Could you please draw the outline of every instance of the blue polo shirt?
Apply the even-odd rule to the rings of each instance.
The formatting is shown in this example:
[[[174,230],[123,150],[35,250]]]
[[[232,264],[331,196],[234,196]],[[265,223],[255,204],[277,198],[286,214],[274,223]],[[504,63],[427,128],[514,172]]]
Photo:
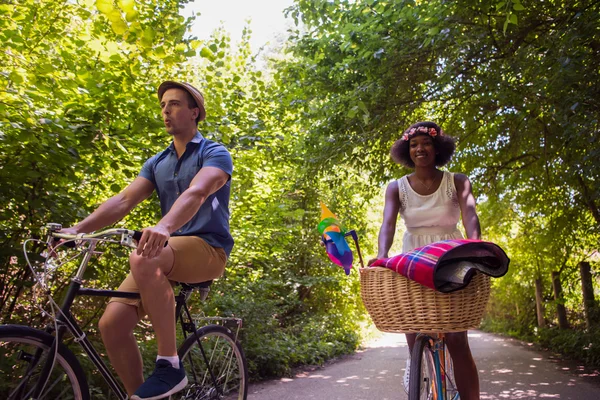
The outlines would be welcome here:
[[[177,199],[189,186],[192,180],[202,167],[216,167],[227,173],[230,177],[226,184],[206,199],[194,217],[171,236],[198,236],[214,247],[223,248],[227,255],[230,255],[234,242],[229,229],[229,204],[231,181],[233,166],[231,155],[223,145],[204,138],[198,131],[194,138],[186,145],[186,149],[182,156],[178,159],[173,143],[165,150],[148,159],[144,164],[139,175],[153,183],[159,198],[163,217],[167,214]]]

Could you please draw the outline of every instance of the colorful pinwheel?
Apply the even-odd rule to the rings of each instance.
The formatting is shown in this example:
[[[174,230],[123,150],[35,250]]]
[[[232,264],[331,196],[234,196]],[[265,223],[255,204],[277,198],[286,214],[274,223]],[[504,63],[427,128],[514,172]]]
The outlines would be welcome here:
[[[321,220],[318,226],[318,229],[321,234],[321,239],[325,246],[327,254],[332,262],[344,268],[346,275],[349,275],[353,262],[353,255],[346,241],[345,236],[351,233],[347,233],[335,214],[330,211],[322,201],[321,204]]]

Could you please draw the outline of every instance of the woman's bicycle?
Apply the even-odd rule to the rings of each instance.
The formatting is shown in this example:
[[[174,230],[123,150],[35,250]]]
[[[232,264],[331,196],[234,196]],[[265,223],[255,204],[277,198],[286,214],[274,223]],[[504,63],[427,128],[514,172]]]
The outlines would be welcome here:
[[[463,332],[478,326],[482,318],[490,293],[490,276],[479,272],[472,274],[469,284],[451,293],[442,293],[411,280],[391,269],[379,266],[360,269],[361,297],[365,306],[375,325],[380,331],[396,333],[418,333],[411,352],[411,358],[408,390],[409,400],[459,400],[452,361],[445,342],[445,334],[451,332]],[[470,261],[459,260],[447,262],[446,266],[467,267],[480,270],[486,270],[487,266],[478,264],[481,259],[481,252]],[[508,258],[497,254],[499,266],[508,266]],[[404,255],[399,255],[400,259],[414,264],[415,259]],[[488,269],[491,276],[501,276],[496,274]]]
[[[445,343],[444,333],[434,334],[418,334],[412,349],[410,368],[409,387],[409,400],[456,400],[460,399],[454,378],[454,372],[451,358]]]
[[[124,229],[111,229],[96,233],[80,235],[69,235],[60,233],[61,226],[57,224],[47,224],[48,233],[46,243],[30,238],[23,246],[26,260],[32,271],[35,282],[33,287],[34,303],[38,304],[43,315],[51,320],[44,330],[20,325],[0,325],[0,363],[3,367],[0,371],[0,398],[12,400],[31,399],[66,399],[87,400],[91,398],[85,372],[77,358],[64,342],[70,332],[74,341],[82,347],[90,360],[100,373],[117,399],[128,399],[127,394],[114,377],[74,318],[70,309],[78,295],[108,297],[139,298],[139,294],[81,287],[84,273],[99,244],[117,244],[135,248],[134,241],[142,237],[140,232]],[[180,290],[176,297],[176,317],[180,324],[184,339],[177,351],[189,378],[186,388],[170,398],[184,400],[216,400],[220,399],[245,400],[247,396],[248,375],[245,356],[237,338],[241,324],[241,319],[212,317],[193,318],[186,303],[196,289],[200,292],[201,300],[205,300],[208,295],[212,281],[193,284],[180,284]],[[56,268],[83,256],[75,275],[71,280],[61,305],[56,304],[51,294],[52,278]],[[28,241],[49,246],[51,253],[56,253],[60,246],[77,247],[78,253],[63,262],[57,262],[56,258],[48,256],[37,268],[33,266],[27,251]],[[197,327],[198,319],[212,321],[207,326]],[[220,323],[235,325],[235,333]],[[65,240],[53,249],[57,239]]]

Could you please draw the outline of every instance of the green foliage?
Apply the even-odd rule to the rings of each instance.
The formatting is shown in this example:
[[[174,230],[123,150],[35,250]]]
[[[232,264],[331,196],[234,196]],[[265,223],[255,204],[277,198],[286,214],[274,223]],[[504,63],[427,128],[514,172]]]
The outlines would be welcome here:
[[[194,304],[195,312],[243,317],[242,340],[254,378],[285,375],[298,365],[318,362],[355,349],[359,342],[359,327],[365,318],[356,270],[348,278],[328,260],[318,242],[319,200],[323,200],[347,227],[358,231],[365,258],[375,254],[383,185],[407,171],[389,161],[389,147],[416,120],[433,119],[458,140],[458,151],[448,169],[469,174],[473,181],[485,237],[505,247],[512,261],[510,274],[496,282],[486,325],[522,337],[536,337],[534,279],[543,279],[547,322],[555,324],[555,305],[550,289],[550,272],[560,271],[569,321],[575,330],[582,328],[577,263],[591,258],[600,237],[599,107],[597,94],[599,46],[598,3],[586,1],[523,2],[519,1],[353,1],[299,0],[286,12],[300,24],[265,71],[258,70],[248,42],[250,31],[245,29],[240,46],[235,51],[226,32],[219,30],[206,40],[184,37],[190,22],[178,14],[186,0],[82,0],[67,2],[26,0],[0,6],[0,65],[0,299],[1,321],[36,323],[29,298],[30,279],[19,248],[25,238],[40,235],[40,224],[51,221],[73,224],[134,179],[144,160],[169,144],[159,117],[155,89],[162,79],[184,79],[204,89],[208,118],[199,126],[204,136],[225,143],[234,157],[231,227],[236,242],[225,279],[217,281],[207,304]],[[89,286],[115,288],[126,274],[125,254],[106,253],[86,278]],[[118,224],[140,229],[160,218],[156,197]],[[77,316],[95,334],[95,322],[104,304],[85,299]],[[147,326],[141,332],[143,355],[151,362],[156,347]],[[106,390],[94,375],[91,382],[98,394]],[[557,335],[550,328],[543,340]]]
[[[582,327],[581,300],[577,265],[594,255],[600,238],[600,178],[596,166],[600,163],[597,59],[600,55],[598,3],[590,1],[554,1],[551,7],[542,2],[500,1],[306,1],[300,0],[287,12],[304,25],[295,32],[287,49],[292,56],[281,72],[290,107],[299,110],[311,126],[306,143],[323,151],[313,159],[322,170],[343,166],[361,171],[364,184],[380,186],[406,172],[390,163],[388,154],[390,146],[411,123],[426,119],[437,121],[451,135],[458,139],[458,151],[448,169],[469,174],[474,185],[485,238],[497,242],[507,250],[512,261],[510,274],[496,284],[488,321],[520,335],[532,335],[536,326],[534,280],[542,279],[547,322],[554,325],[556,308],[550,285],[550,272],[559,271],[563,284],[563,297],[557,301],[566,305],[571,326]],[[355,189],[368,198],[371,194],[368,189]]]
[[[315,148],[307,150],[296,140],[301,127],[295,114],[280,103],[280,81],[269,81],[254,66],[248,42],[249,31],[244,32],[241,46],[234,52],[228,34],[219,30],[208,40],[183,39],[188,25],[178,14],[182,1],[111,1],[99,0],[95,2],[27,2],[0,8],[3,40],[7,49],[0,57],[7,72],[0,76],[0,174],[3,184],[0,190],[2,235],[0,285],[3,322],[43,323],[30,302],[30,279],[19,248],[23,239],[41,234],[40,225],[51,220],[68,225],[84,217],[100,203],[126,186],[136,175],[144,160],[169,144],[160,122],[155,90],[161,79],[189,80],[204,90],[208,114],[200,129],[206,137],[223,142],[232,152],[235,167],[232,197],[232,232],[236,240],[227,277],[216,283],[208,303],[194,306],[209,315],[239,315],[246,323],[241,335],[254,378],[285,374],[298,365],[323,362],[327,358],[354,350],[359,342],[357,325],[363,316],[357,289],[357,275],[347,280],[340,269],[332,267],[318,243],[318,199],[330,200],[353,193],[349,182],[335,191],[312,175],[314,168],[304,169]],[[115,288],[127,273],[125,253],[110,249],[87,271],[85,286]],[[73,311],[101,350],[95,324],[105,305],[103,301],[83,299]],[[138,208],[119,225],[140,228],[154,223],[159,217],[156,197],[145,206]],[[146,325],[138,336],[146,363],[151,366],[156,347],[151,333]],[[342,199],[331,207],[352,227],[359,221],[348,217],[353,204]],[[93,393],[107,393],[101,377],[89,374]],[[63,275],[59,285],[67,284],[69,275]]]
[[[542,348],[559,354],[566,359],[576,360],[591,368],[596,368],[600,366],[600,349],[597,347],[600,339],[600,333],[597,329],[588,331],[582,330],[566,330],[555,328],[535,328],[529,332],[524,332],[518,325],[508,324],[499,319],[489,319],[485,318],[482,324],[482,329],[491,332],[506,334],[517,339],[534,342]]]
[[[575,332],[557,329],[541,329],[538,334],[537,340],[540,345],[565,356],[569,358],[581,361],[586,365],[594,367],[600,366],[600,350],[598,345],[600,338],[600,331],[594,330],[588,332],[576,331]]]

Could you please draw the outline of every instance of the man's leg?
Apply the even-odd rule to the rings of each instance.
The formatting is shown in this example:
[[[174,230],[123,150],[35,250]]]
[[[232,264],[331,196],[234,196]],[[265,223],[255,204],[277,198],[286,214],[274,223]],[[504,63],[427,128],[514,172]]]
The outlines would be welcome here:
[[[157,257],[150,259],[139,256],[134,252],[130,255],[130,262],[131,272],[139,289],[145,311],[147,312],[155,332],[158,345],[158,355],[168,357],[177,355],[176,340],[175,303],[173,290],[170,282],[166,275],[172,270],[174,259],[174,254],[171,246],[166,246]]]
[[[165,398],[185,388],[188,382],[185,372],[177,355],[176,342],[175,302],[173,290],[167,275],[173,267],[174,259],[174,253],[171,247],[167,246],[161,252],[159,256],[150,259],[139,256],[134,252],[130,257],[130,263],[131,273],[135,280],[141,296],[144,309],[149,315],[158,344],[158,355],[155,369],[153,373],[135,392],[131,399],[140,400],[152,400]]]
[[[456,384],[459,391],[461,400],[480,400],[480,391],[478,373],[475,362],[472,356],[468,341],[467,332],[446,333],[446,344],[450,352],[453,362],[454,367]]]
[[[133,395],[134,391],[144,382],[142,358],[133,331],[139,320],[137,307],[123,303],[111,302],[107,306],[105,311],[99,322],[99,329],[111,363],[124,385],[129,396]]]
[[[170,237],[168,246],[162,250],[158,257],[151,259],[144,258],[134,253],[130,256],[131,272],[140,291],[144,308],[151,320],[158,344],[158,357],[155,371],[137,391],[131,399],[158,399],[166,397],[184,388],[187,383],[187,379],[181,365],[177,363],[175,308],[175,302],[171,281],[193,283],[214,279],[222,275],[226,261],[225,252],[221,249],[215,249],[198,237]]]

